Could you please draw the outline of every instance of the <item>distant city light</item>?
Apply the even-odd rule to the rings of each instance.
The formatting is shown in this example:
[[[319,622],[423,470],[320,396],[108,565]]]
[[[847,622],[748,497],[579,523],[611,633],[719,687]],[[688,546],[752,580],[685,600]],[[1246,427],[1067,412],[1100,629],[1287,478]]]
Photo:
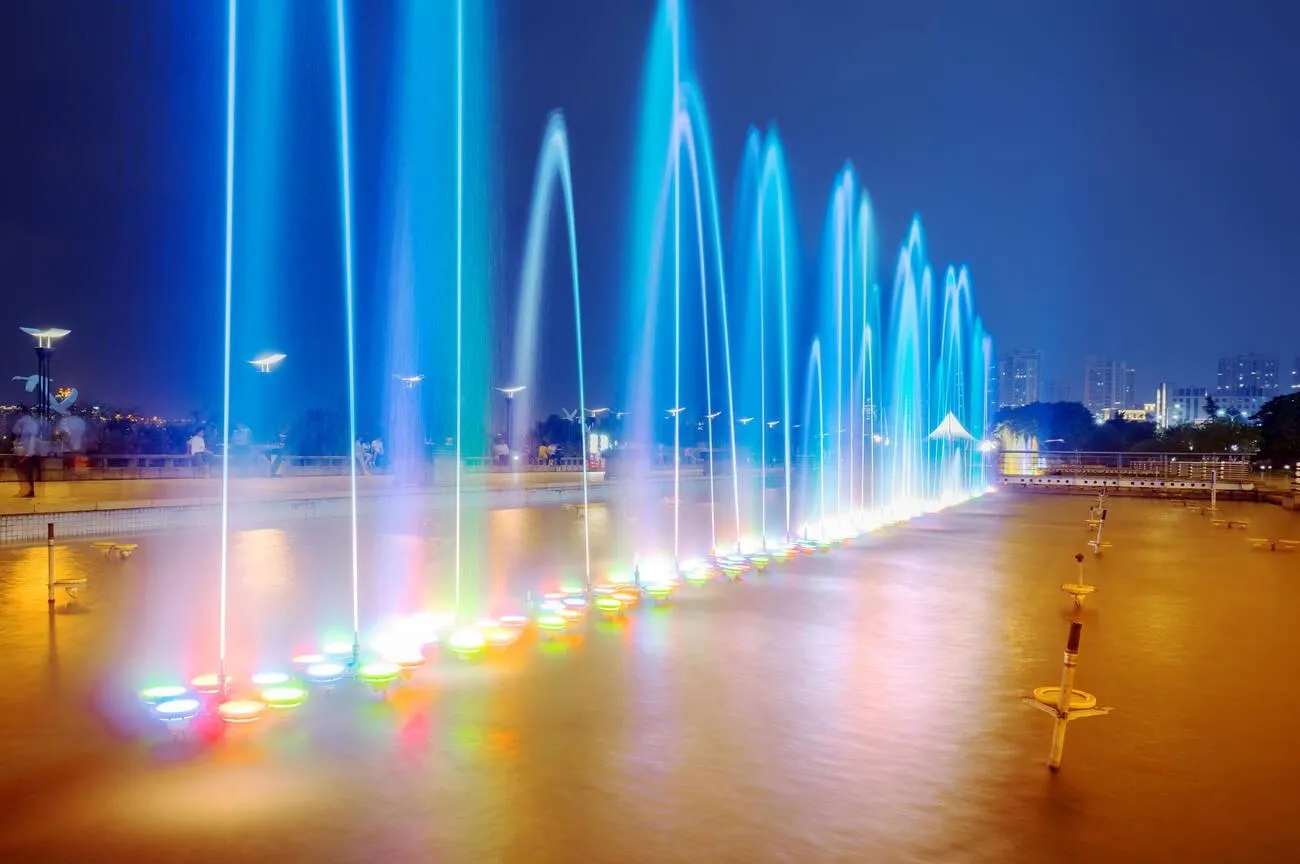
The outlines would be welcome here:
[[[493,388],[499,392],[503,393],[507,399],[512,399],[517,394],[525,390],[527,386],[523,385],[515,385],[513,386]]]
[[[394,376],[409,389],[413,389],[415,385],[424,380],[424,374],[416,374],[414,375],[408,375],[404,376],[400,375]]]

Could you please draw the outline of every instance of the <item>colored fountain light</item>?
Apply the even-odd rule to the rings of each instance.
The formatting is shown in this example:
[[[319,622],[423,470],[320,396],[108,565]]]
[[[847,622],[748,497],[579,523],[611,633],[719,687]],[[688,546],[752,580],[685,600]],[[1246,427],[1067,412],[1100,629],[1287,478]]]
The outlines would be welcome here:
[[[607,616],[621,614],[624,608],[624,603],[614,596],[598,596],[595,601],[595,605],[598,611]]]
[[[254,685],[265,687],[280,685],[287,683],[291,678],[288,674],[280,672],[261,672],[252,676],[251,681]]]
[[[543,600],[538,604],[538,608],[543,611],[554,613],[567,608],[562,600]]]
[[[217,706],[218,716],[226,723],[236,725],[252,723],[261,719],[267,710],[267,703],[252,699],[243,699],[224,702]]]
[[[222,676],[215,674],[204,674],[192,678],[190,684],[193,690],[201,694],[210,695],[220,692],[222,685]],[[232,679],[226,677],[225,682],[228,685]]]
[[[319,684],[330,684],[340,680],[346,675],[347,667],[337,662],[326,661],[312,664],[306,667],[304,675],[309,681]]]
[[[154,705],[167,701],[178,700],[188,692],[188,688],[180,685],[160,685],[146,688],[140,692],[140,697],[145,704]]]
[[[406,648],[396,648],[382,653],[382,660],[397,665],[403,673],[408,674],[421,666],[426,662],[422,653],[417,648],[410,647]]]
[[[332,658],[349,657],[353,654],[354,648],[353,643],[340,640],[328,642],[322,649],[327,656]]]
[[[620,591],[611,595],[611,599],[615,600],[625,607],[629,608],[636,605],[640,599],[639,593],[632,591]]]
[[[577,609],[583,609],[587,607],[588,603],[587,598],[583,596],[569,596],[564,598],[563,603],[564,606]]]
[[[561,632],[567,628],[568,622],[565,618],[557,614],[551,613],[545,613],[537,616],[536,623],[541,630],[552,633]],[[596,600],[598,608],[602,598]]]
[[[398,664],[384,661],[377,661],[364,664],[357,670],[357,677],[364,682],[378,689],[392,684],[401,673],[402,669]]]
[[[200,713],[201,707],[199,700],[192,698],[180,698],[162,701],[152,706],[153,713],[163,721],[169,723],[182,723],[191,720]]]
[[[500,624],[483,629],[484,637],[487,644],[494,648],[506,648],[516,643],[523,636],[522,628]]]
[[[305,688],[292,685],[284,685],[264,688],[259,695],[260,700],[273,709],[286,710],[298,707],[306,701],[308,693]]]
[[[478,654],[485,648],[487,641],[481,629],[476,627],[465,627],[454,630],[448,639],[447,645],[456,654],[463,657]]]
[[[579,622],[582,618],[583,614],[582,610],[566,607],[562,607],[553,613],[558,616],[570,624]]]
[[[313,653],[301,654],[296,656],[292,659],[293,665],[306,667],[324,663],[327,659],[325,654]]]
[[[542,595],[543,602],[555,602],[562,603],[568,598],[569,594],[565,592],[547,592]]]
[[[659,582],[647,585],[644,589],[645,593],[653,599],[657,601],[663,601],[670,597],[675,589],[675,584]]]
[[[498,620],[502,626],[517,628],[525,627],[528,622],[528,616],[516,614],[502,615]]]
[[[611,595],[620,590],[621,586],[617,584],[607,583],[595,585],[592,589],[592,593],[597,596],[606,596]]]

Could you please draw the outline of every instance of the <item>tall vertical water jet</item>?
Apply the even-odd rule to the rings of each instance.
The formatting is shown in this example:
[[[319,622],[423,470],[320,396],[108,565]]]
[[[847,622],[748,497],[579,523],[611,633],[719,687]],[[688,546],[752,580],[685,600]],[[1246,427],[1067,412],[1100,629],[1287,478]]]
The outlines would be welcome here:
[[[335,12],[338,89],[341,207],[344,271],[344,303],[345,307],[349,448],[357,439],[356,410],[355,340],[352,229],[352,204],[347,59],[343,0],[335,0]],[[357,491],[357,459],[349,457],[350,537],[350,565],[352,605],[353,654],[354,663],[359,652],[360,631]]]
[[[725,254],[722,243],[716,181],[702,100],[690,77],[685,29],[678,3],[669,0],[659,7],[648,53],[638,140],[638,159],[634,191],[631,250],[631,284],[643,287],[630,298],[632,344],[636,345],[628,389],[634,398],[632,440],[648,443],[650,418],[663,416],[654,374],[661,285],[666,232],[672,231],[671,293],[673,325],[670,351],[673,374],[671,390],[673,435],[673,517],[674,555],[680,555],[681,468],[680,463],[682,399],[681,360],[682,230],[686,216],[681,203],[682,184],[689,179],[693,193],[695,238],[700,262],[698,276],[704,293],[710,271],[716,279],[728,397],[727,415],[733,452],[735,448],[735,415],[731,376],[725,281]],[[733,488],[739,541],[739,479],[733,471]],[[706,349],[711,330],[708,320],[704,322]],[[709,310],[706,298],[701,311]]]
[[[223,412],[222,416],[223,442],[230,441],[230,409],[232,346],[234,174],[235,166],[235,120],[238,0],[228,0],[226,155],[226,185],[224,276],[223,378]],[[219,676],[220,688],[223,693],[227,690],[227,622],[229,543],[229,459],[223,459],[221,475],[221,535],[219,573],[219,625],[218,632]]]
[[[812,401],[815,395],[817,404],[816,427],[817,448],[816,452],[818,497],[817,516],[819,523],[819,538],[825,538],[827,496],[826,489],[826,421],[824,373],[819,338],[814,337],[810,348],[805,385],[805,406],[803,427],[805,431],[805,452],[810,459],[811,452],[807,445],[808,437],[813,427],[811,412]],[[805,516],[805,536],[807,519]],[[814,387],[814,375],[817,382]]]

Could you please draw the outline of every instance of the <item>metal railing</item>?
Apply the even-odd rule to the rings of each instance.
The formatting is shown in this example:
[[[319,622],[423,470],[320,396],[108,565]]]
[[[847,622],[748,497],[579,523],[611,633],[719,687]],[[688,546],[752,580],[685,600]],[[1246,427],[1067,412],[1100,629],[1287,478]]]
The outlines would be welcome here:
[[[1046,477],[1107,477],[1149,479],[1210,481],[1213,476],[1224,482],[1245,482],[1252,476],[1249,456],[1237,453],[1129,453],[1074,451],[1067,452],[1041,451],[1003,451],[998,454],[998,464],[1001,475],[1011,477],[1037,476]]]

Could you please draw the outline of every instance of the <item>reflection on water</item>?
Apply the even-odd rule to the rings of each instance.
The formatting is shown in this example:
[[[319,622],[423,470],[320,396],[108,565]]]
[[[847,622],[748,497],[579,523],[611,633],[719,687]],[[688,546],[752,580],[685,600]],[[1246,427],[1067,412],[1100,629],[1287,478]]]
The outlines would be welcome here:
[[[1300,799],[1300,755],[1288,719],[1300,705],[1286,664],[1300,649],[1292,608],[1300,597],[1300,556],[1251,551],[1243,536],[1153,501],[1112,501],[1105,555],[1086,558],[1086,579],[1100,589],[1087,603],[1078,683],[1117,711],[1072,728],[1061,775],[1044,770],[1049,722],[1016,700],[1022,689],[1057,682],[1069,603],[1058,587],[1075,576],[1073,556],[1086,542],[1084,498],[998,495],[735,584],[683,590],[668,608],[646,608],[562,640],[526,643],[487,663],[435,659],[385,701],[348,688],[314,696],[296,715],[214,740],[171,744],[139,723],[131,693],[138,684],[206,669],[215,655],[217,539],[210,530],[147,535],[130,561],[111,561],[84,542],[58,546],[59,575],[89,578],[81,613],[46,605],[44,547],[0,549],[0,800],[0,860],[224,860],[670,861],[1039,861],[1065,848],[1064,861],[1289,861],[1300,832],[1290,814]],[[231,541],[231,663],[237,676],[280,662],[351,620],[345,523],[324,519],[237,533]],[[452,552],[433,519],[377,517],[362,524],[362,617],[366,627],[414,604],[446,602]],[[492,602],[517,604],[525,591],[581,576],[581,512],[558,506],[494,511],[486,519],[488,567],[479,584]],[[599,573],[627,566],[627,521],[616,504],[592,506],[593,562]],[[1229,505],[1251,521],[1249,536],[1300,537],[1300,518],[1275,508]],[[696,549],[707,543],[708,513],[682,520]]]

